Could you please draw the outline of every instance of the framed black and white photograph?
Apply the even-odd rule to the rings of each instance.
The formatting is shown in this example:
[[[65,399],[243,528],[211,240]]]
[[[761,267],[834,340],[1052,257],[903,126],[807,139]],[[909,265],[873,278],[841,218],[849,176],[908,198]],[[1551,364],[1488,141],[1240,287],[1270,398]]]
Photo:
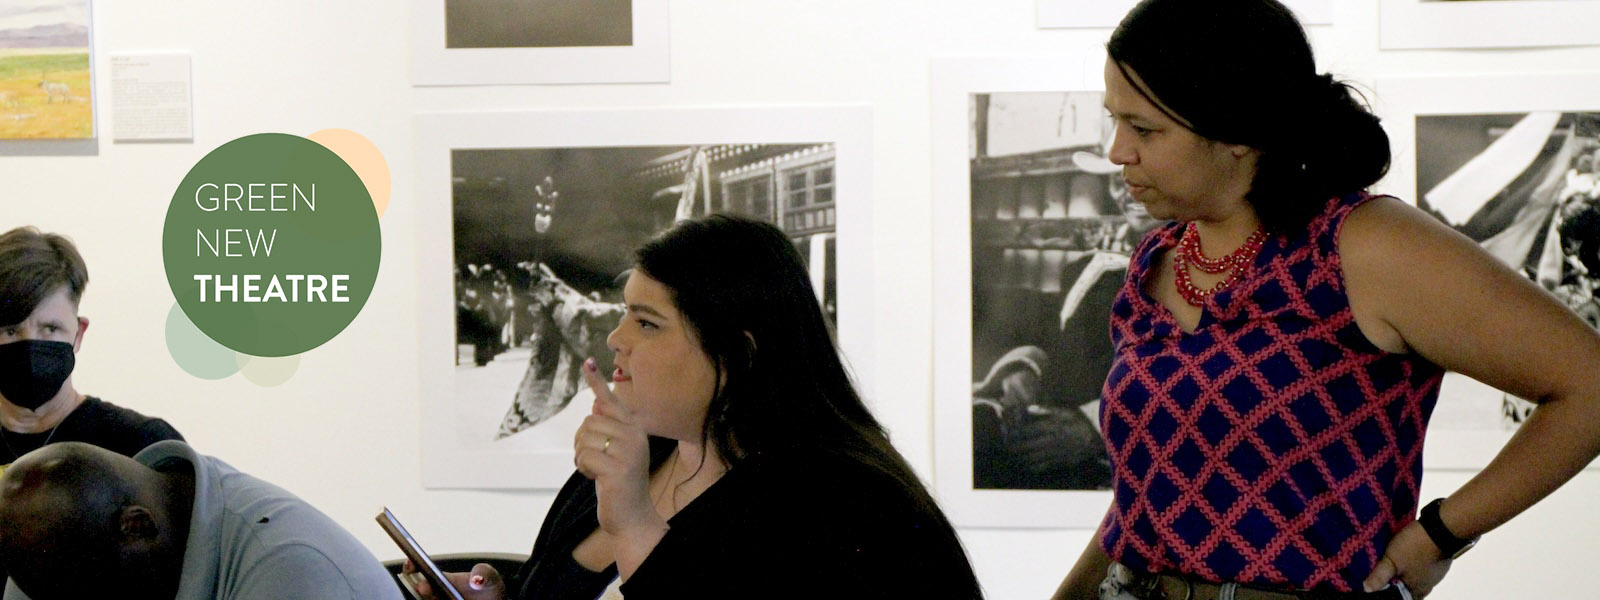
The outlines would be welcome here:
[[[1096,528],[1110,500],[1110,471],[1098,425],[1099,394],[1110,362],[1109,307],[1127,266],[1132,243],[1153,222],[1121,185],[1120,169],[1104,157],[1110,131],[1098,69],[1085,68],[1100,59],[1079,62],[975,59],[937,61],[934,70],[935,263],[943,266],[935,272],[935,481],[941,502],[958,526]]]
[[[1600,329],[1600,178],[1593,165],[1600,150],[1600,75],[1583,75],[1379,80],[1377,91],[1395,149],[1392,172],[1382,189],[1414,204],[1470,238],[1508,266],[1545,288],[1591,325]],[[1534,404],[1456,373],[1447,374],[1431,424],[1425,463],[1432,468],[1476,469],[1485,465],[1534,408]]]
[[[635,247],[682,219],[715,213],[741,215],[773,223],[786,232],[807,263],[818,298],[837,326],[845,356],[870,356],[870,208],[867,157],[870,126],[865,109],[649,110],[645,111],[430,114],[418,117],[422,245],[421,272],[423,313],[437,319],[424,325],[424,484],[430,487],[557,488],[572,472],[572,435],[594,401],[581,376],[581,363],[591,355],[609,372],[611,355],[604,340],[622,316],[621,292]],[[850,362],[866,390],[870,364]]]
[[[1600,36],[1595,33],[1595,23],[1600,21],[1600,0],[1380,0],[1379,28],[1381,49],[1452,48],[1490,48],[1600,45]]]
[[[1127,12],[1136,4],[1138,0],[1036,0],[1037,26],[1041,28],[1111,28],[1116,26]],[[1304,25],[1332,24],[1332,0],[1283,0],[1284,4],[1292,10]]]
[[[668,0],[412,0],[413,84],[418,85],[464,85],[662,82],[670,80]]]

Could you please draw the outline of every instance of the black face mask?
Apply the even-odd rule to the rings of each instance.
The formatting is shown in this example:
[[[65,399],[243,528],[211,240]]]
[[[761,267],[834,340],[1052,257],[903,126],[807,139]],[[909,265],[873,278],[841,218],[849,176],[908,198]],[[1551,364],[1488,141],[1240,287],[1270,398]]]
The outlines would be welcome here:
[[[66,342],[26,340],[0,345],[0,394],[11,403],[29,410],[35,410],[55,396],[75,367],[74,345]]]

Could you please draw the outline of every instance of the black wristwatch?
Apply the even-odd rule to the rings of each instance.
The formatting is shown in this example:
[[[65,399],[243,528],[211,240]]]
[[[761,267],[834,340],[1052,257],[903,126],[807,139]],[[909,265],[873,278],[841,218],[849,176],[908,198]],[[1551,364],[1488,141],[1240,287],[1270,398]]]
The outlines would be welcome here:
[[[1423,507],[1417,520],[1434,544],[1440,549],[1441,555],[1453,559],[1459,557],[1478,543],[1479,538],[1464,539],[1455,535],[1445,526],[1440,517],[1440,508],[1444,498],[1434,500]]]

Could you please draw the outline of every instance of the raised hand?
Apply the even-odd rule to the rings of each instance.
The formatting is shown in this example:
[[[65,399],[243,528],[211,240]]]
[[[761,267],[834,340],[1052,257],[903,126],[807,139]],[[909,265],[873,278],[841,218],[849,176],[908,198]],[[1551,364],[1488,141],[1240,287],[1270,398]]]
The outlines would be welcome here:
[[[666,532],[668,523],[657,512],[648,492],[650,471],[648,438],[643,429],[634,423],[632,413],[612,392],[598,373],[595,360],[590,357],[583,365],[583,376],[596,397],[592,414],[585,418],[574,437],[575,465],[581,473],[595,481],[598,519],[601,529],[617,539],[616,561],[623,578],[629,576]]]

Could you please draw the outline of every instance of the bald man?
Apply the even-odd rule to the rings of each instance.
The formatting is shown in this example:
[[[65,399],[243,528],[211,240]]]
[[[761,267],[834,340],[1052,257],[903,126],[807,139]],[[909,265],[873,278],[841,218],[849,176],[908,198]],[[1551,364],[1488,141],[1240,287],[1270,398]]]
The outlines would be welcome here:
[[[4,600],[62,600],[88,598],[171,600],[259,600],[284,598],[401,600],[394,578],[356,539],[319,511],[280,488],[240,472],[215,458],[199,455],[180,440],[155,443],[132,458],[76,441],[49,445],[22,456],[0,476],[0,557],[11,571]]]

